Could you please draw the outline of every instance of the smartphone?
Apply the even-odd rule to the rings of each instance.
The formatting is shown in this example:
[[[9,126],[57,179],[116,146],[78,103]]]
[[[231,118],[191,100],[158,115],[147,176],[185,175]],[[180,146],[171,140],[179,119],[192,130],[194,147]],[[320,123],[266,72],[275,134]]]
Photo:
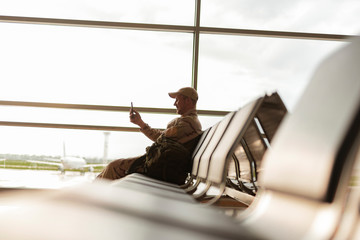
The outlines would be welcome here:
[[[133,102],[131,102],[131,106],[130,111],[132,115],[133,113]]]

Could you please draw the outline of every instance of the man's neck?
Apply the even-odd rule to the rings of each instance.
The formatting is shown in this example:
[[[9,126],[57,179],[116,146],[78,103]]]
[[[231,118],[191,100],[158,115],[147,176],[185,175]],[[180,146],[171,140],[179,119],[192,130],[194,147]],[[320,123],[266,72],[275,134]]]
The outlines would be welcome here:
[[[182,114],[181,115],[182,117],[186,116],[193,112],[196,112],[196,107],[192,107],[188,109]]]

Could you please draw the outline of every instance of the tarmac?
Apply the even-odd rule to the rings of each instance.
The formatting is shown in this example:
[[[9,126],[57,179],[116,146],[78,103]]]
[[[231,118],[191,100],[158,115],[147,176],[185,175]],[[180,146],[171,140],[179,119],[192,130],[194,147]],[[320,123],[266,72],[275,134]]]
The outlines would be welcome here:
[[[83,174],[79,172],[74,172],[70,171],[63,174],[59,171],[37,170],[28,170],[6,169],[0,169],[0,188],[10,188],[51,189],[58,189],[62,188],[90,182],[94,180],[98,173],[86,172]]]

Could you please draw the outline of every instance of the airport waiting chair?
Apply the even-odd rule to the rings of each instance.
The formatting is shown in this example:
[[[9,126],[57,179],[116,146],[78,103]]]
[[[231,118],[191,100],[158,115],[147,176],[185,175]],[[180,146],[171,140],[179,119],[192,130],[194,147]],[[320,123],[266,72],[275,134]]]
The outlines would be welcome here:
[[[229,157],[235,146],[246,130],[249,121],[262,100],[262,97],[251,102],[240,109],[227,115],[224,119],[224,123],[230,122],[227,124],[223,124],[222,120],[217,128],[222,134],[215,135],[215,141],[211,141],[201,157],[202,159],[198,165],[198,183],[196,191],[191,190],[187,192],[193,193],[193,197],[198,200],[201,201],[206,199],[207,204],[212,204],[219,200],[223,195],[226,183],[225,178],[226,180],[224,168],[226,167]],[[218,193],[215,195],[208,193],[211,188],[216,189]],[[201,188],[198,186],[203,185]],[[210,197],[211,200],[207,199]]]
[[[285,114],[286,114],[286,110],[285,105],[269,104],[275,102],[275,98],[279,103],[283,103],[277,93],[274,93],[268,96],[261,97],[241,108],[243,114],[236,114],[233,121],[235,122],[234,129],[230,129],[226,132],[230,135],[223,138],[231,141],[231,134],[237,134],[237,139],[231,143],[230,142],[222,141],[216,150],[220,152],[219,156],[215,150],[213,158],[212,162],[211,160],[207,179],[210,183],[210,186],[216,186],[221,190],[222,194],[211,200],[209,203],[213,203],[220,199],[220,198],[229,197],[246,205],[251,204],[253,197],[246,192],[227,186],[226,187],[227,173],[229,162],[233,155],[235,150],[239,144],[247,140],[252,151],[252,155],[257,157],[259,162],[261,159],[264,151],[259,151],[258,145],[259,143],[253,141],[253,135],[258,135],[264,137],[264,133],[259,132],[255,134],[254,131],[254,123],[257,122],[257,127],[259,124],[258,115],[263,118],[272,119],[272,115],[274,115],[274,120],[270,124],[268,119],[267,121],[267,130],[272,131],[271,136],[272,137]],[[224,149],[227,155],[221,154]],[[242,128],[236,129],[237,124]]]
[[[260,183],[262,190],[258,192],[258,197],[241,218],[242,224],[260,238],[279,239],[330,239],[334,234],[343,214],[343,206],[347,203],[351,173],[354,165],[360,142],[360,67],[360,40],[358,39],[332,55],[319,66],[293,113],[288,115],[277,132],[273,142],[271,150],[266,153],[263,162],[264,169],[260,177]]]
[[[232,160],[229,165],[227,182],[229,186],[226,189],[227,195],[232,195],[233,198],[238,198],[237,193],[241,191],[250,195],[255,196],[258,187],[257,184],[258,175],[261,170],[261,161],[273,138],[280,124],[287,112],[287,110],[279,95],[275,93],[270,96],[265,97],[260,107],[251,123],[237,147],[232,155]]]

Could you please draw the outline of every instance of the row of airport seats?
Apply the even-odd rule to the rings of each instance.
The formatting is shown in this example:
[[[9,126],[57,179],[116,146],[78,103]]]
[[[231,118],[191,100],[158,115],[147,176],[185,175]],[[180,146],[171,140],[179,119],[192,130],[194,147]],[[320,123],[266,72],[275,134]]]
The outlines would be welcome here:
[[[243,194],[239,194],[239,191],[250,195],[255,196],[259,187],[258,184],[259,175],[262,171],[261,164],[264,155],[267,149],[271,147],[270,144],[280,124],[287,112],[286,108],[278,94],[274,93],[269,97],[266,96],[255,116],[246,130],[234,151],[232,153],[232,157],[228,164],[228,172],[226,181],[228,186],[225,190],[226,194],[242,202]]]
[[[211,198],[206,204],[200,203],[194,199],[203,199],[207,190],[188,194],[181,188],[155,180],[145,182],[146,177],[137,174],[112,183],[103,182],[55,191],[28,192],[10,196],[15,200],[23,199],[23,205],[19,205],[3,212],[0,220],[1,238],[6,239],[193,239],[358,239],[360,222],[360,196],[358,180],[358,172],[354,174],[354,166],[360,162],[360,40],[355,39],[323,61],[316,71],[293,112],[285,116],[273,137],[262,133],[260,141],[271,141],[271,146],[260,160],[259,180],[247,183],[243,179],[243,175],[240,171],[231,179],[225,179],[227,185],[221,187],[217,185],[224,180],[224,173],[229,169],[225,165],[246,155],[256,161],[255,153],[247,154],[252,145],[246,133],[251,127],[253,120],[249,117],[265,100],[258,99],[229,115],[205,133],[213,135],[211,139],[204,135],[201,144],[194,155],[194,159],[199,158],[199,167],[192,171],[194,185],[216,186],[223,191],[219,197]],[[232,217],[225,215],[214,203],[220,200],[225,195],[231,196],[232,189],[243,193],[234,198],[247,203],[243,196],[250,196],[249,207],[238,216]],[[210,159],[206,176],[200,170],[205,159]],[[213,173],[217,167],[221,167],[222,174],[217,175]],[[253,170],[248,175],[256,175]]]

